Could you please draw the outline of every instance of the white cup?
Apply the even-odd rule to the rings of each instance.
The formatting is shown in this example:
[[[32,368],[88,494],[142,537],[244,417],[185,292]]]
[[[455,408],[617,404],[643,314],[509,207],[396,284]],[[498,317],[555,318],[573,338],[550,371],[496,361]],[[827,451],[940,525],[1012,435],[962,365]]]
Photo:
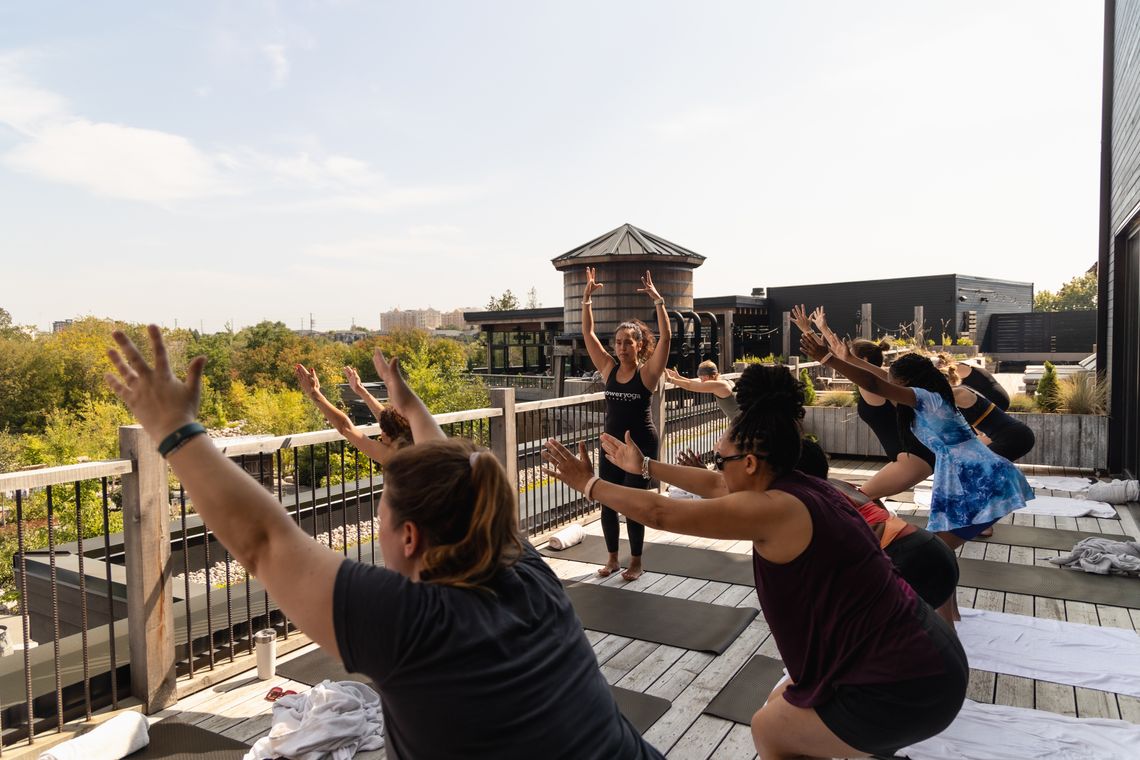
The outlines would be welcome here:
[[[275,677],[276,657],[276,641],[277,635],[275,629],[263,629],[256,632],[253,637],[257,663],[257,672],[259,680],[267,680]]]

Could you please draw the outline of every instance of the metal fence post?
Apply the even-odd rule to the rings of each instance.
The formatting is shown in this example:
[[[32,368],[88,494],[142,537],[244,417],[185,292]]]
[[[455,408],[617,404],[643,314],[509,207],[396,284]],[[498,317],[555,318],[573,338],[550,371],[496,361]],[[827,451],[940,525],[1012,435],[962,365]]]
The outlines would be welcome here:
[[[509,482],[518,483],[518,456],[517,433],[515,405],[516,405],[516,392],[514,387],[490,388],[490,402],[492,407],[502,409],[503,413],[501,417],[490,418],[491,450],[503,465]]]
[[[134,461],[133,472],[122,476],[122,499],[131,681],[131,694],[143,702],[146,713],[152,714],[176,702],[176,685],[173,606],[169,564],[171,553],[169,530],[170,515],[166,462],[157,452],[155,445],[139,425],[119,427],[120,457]]]

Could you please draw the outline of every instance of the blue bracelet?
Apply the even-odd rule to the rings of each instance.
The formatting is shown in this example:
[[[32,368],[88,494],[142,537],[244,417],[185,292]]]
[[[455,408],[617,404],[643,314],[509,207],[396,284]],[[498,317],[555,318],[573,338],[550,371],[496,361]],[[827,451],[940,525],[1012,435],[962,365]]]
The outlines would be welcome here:
[[[164,438],[158,447],[158,453],[164,458],[174,451],[191,438],[197,435],[207,433],[206,429],[200,422],[191,422],[177,429]]]

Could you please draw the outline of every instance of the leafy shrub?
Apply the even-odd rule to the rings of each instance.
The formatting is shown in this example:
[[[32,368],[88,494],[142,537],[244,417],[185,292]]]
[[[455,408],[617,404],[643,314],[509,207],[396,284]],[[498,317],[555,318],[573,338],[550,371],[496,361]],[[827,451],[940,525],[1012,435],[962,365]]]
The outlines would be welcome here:
[[[1059,385],[1054,364],[1047,361],[1044,364],[1044,372],[1036,390],[1036,399],[1037,405],[1042,411],[1055,412],[1060,408],[1061,402],[1059,396]]]
[[[1011,397],[1008,411],[1012,412],[1027,413],[1037,412],[1038,410],[1036,402],[1033,397],[1026,394],[1016,394]]]
[[[1087,414],[1100,415],[1105,413],[1107,406],[1107,387],[1102,379],[1092,373],[1081,373],[1069,377],[1059,383],[1057,394],[1060,408],[1071,414]]]
[[[803,399],[804,406],[810,406],[816,404],[817,395],[811,375],[806,368],[802,368],[799,374],[799,378],[803,385],[803,389],[802,393]]]
[[[963,336],[956,339],[956,345],[963,346],[973,346],[974,342],[968,337]]]
[[[815,403],[816,406],[836,407],[852,407],[857,403],[855,397],[852,393],[845,391],[829,391],[818,393]]]

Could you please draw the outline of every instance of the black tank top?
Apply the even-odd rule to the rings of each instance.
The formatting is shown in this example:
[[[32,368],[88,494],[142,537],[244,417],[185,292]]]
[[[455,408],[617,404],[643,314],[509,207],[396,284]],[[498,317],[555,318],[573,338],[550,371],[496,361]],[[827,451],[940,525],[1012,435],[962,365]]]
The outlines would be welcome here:
[[[645,445],[651,442],[656,451],[657,433],[653,423],[650,411],[652,392],[645,387],[638,368],[628,382],[620,383],[617,378],[620,367],[616,365],[610,372],[605,385],[605,396],[606,408],[604,429],[607,433],[621,439],[628,430],[634,442],[638,444],[647,455],[651,455]]]
[[[988,371],[979,367],[972,367],[971,373],[961,380],[962,384],[975,391],[994,404],[1003,412],[1009,409],[1010,399],[1006,391]]]
[[[892,460],[896,459],[901,450],[898,433],[896,416],[894,407],[888,400],[877,406],[869,404],[860,393],[857,402],[857,412],[860,419],[870,427],[884,450],[888,459]]]

